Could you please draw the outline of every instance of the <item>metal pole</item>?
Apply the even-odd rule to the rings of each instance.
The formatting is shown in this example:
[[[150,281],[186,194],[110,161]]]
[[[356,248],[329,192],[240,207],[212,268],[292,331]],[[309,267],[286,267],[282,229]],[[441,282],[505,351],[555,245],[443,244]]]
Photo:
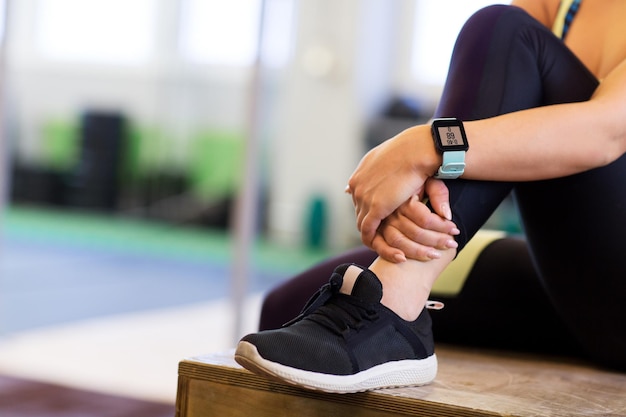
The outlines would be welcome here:
[[[7,65],[7,28],[9,5],[9,0],[0,0],[0,219],[2,217],[8,196],[8,191],[9,157],[6,118],[7,110],[7,96],[6,83],[7,73],[6,69]]]
[[[232,264],[231,289],[232,306],[234,314],[233,336],[236,343],[242,335],[244,305],[248,287],[248,280],[257,226],[257,210],[259,202],[259,160],[262,125],[260,114],[262,99],[262,72],[263,68],[262,55],[262,50],[265,21],[266,0],[262,0],[261,7],[257,46],[249,91],[247,129],[247,134],[244,161],[244,174],[236,204],[235,223],[234,250]]]
[[[2,231],[2,222],[4,219],[4,212],[9,190],[8,183],[10,159],[9,158],[7,127],[7,96],[7,73],[6,69],[7,65],[7,28],[9,5],[9,0],[0,0],[0,97],[0,234]],[[2,261],[3,252],[0,246],[0,261]],[[4,321],[6,318],[0,316],[0,320]],[[4,329],[0,327],[0,335]]]

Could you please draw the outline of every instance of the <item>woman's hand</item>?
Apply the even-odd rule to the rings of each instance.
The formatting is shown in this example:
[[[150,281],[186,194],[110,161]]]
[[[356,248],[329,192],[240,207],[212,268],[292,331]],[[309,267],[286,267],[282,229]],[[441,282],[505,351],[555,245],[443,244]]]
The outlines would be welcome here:
[[[441,162],[441,156],[436,153],[432,140],[429,125],[411,127],[373,149],[365,155],[350,178],[346,191],[352,195],[357,221],[357,227],[361,234],[361,240],[367,246],[374,249],[374,240],[381,222],[412,197],[417,196],[420,200],[424,195],[426,181],[434,172],[436,168]]]
[[[443,181],[431,178],[425,183],[425,189],[431,205],[436,208],[437,212],[432,212],[428,206],[415,195],[383,221],[373,241],[372,248],[383,258],[391,262],[404,262],[407,258],[422,261],[427,261],[441,257],[441,250],[459,247],[453,237],[461,232],[451,220],[448,190]]]

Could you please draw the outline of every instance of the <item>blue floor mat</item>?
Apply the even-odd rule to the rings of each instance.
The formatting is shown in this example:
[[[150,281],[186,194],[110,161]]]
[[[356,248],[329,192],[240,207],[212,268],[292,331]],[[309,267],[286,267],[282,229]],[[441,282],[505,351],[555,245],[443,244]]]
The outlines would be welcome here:
[[[157,222],[87,213],[11,207],[1,216],[0,241],[0,335],[29,329],[96,317],[188,305],[228,297],[231,291],[232,261],[232,238],[227,232],[175,226]],[[247,289],[249,293],[263,291],[325,257],[329,253],[292,247],[284,248],[261,242],[255,242],[250,263]]]
[[[183,259],[179,256],[171,257],[112,249],[75,247],[67,245],[32,242],[14,238],[3,238],[0,257],[0,335],[32,328],[52,325],[70,321],[108,315],[171,307],[208,301],[230,295],[231,266],[226,263],[219,263],[212,260],[202,261],[195,258]],[[285,277],[279,273],[253,271],[249,280],[249,291],[262,291]]]

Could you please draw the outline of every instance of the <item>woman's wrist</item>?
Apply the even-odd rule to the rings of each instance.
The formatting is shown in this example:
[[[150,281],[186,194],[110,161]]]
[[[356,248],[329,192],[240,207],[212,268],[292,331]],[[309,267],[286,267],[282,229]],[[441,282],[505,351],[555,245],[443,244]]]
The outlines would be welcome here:
[[[413,167],[418,173],[431,178],[442,164],[442,155],[436,150],[429,125],[420,125],[409,128],[406,132],[407,149],[409,150],[408,154],[411,158]]]

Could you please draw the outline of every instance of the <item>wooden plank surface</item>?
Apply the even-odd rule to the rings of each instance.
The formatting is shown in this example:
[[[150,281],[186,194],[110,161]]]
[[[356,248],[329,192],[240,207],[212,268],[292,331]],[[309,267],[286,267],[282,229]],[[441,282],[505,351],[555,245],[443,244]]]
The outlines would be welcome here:
[[[463,350],[443,346],[438,348],[439,372],[436,381],[428,386],[384,390],[355,394],[327,394],[308,391],[262,378],[248,372],[234,362],[232,352],[202,356],[180,361],[177,417],[224,416],[245,416],[252,412],[257,416],[297,416],[355,415],[373,417],[414,415],[425,416],[626,416],[626,375],[599,369],[583,364],[557,359],[493,352]]]

